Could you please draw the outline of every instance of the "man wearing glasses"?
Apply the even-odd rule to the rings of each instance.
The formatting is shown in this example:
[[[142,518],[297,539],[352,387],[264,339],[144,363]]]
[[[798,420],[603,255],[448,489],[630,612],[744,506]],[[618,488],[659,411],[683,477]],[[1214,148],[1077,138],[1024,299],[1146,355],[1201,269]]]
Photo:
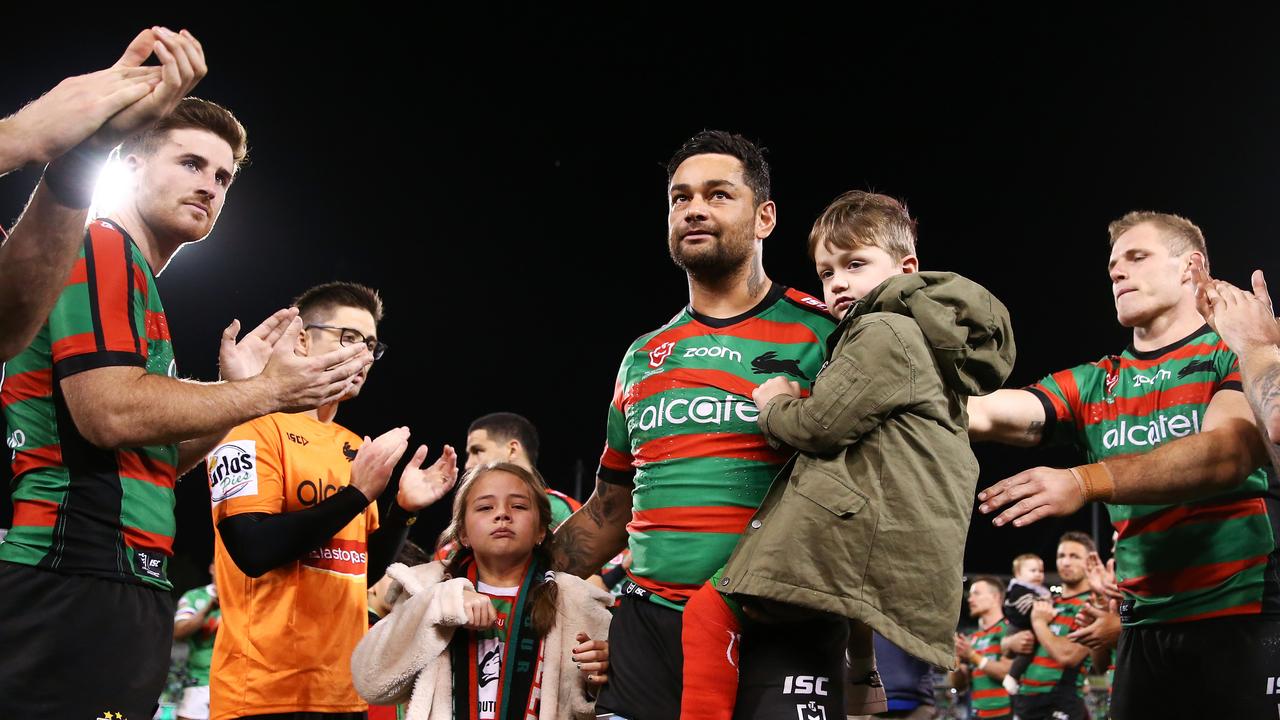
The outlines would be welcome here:
[[[366,707],[353,688],[348,662],[367,625],[367,580],[381,575],[402,544],[415,513],[439,499],[452,487],[457,473],[455,452],[446,444],[437,463],[423,468],[428,448],[421,445],[401,475],[397,499],[380,519],[376,502],[409,442],[409,428],[397,427],[372,440],[358,436],[335,422],[338,405],[357,396],[368,378],[367,366],[345,397],[307,412],[270,414],[236,427],[208,459],[213,519],[216,528],[215,571],[223,617],[211,666],[210,717],[214,720],[259,716],[340,719],[363,718]],[[376,362],[387,348],[375,335],[383,310],[378,292],[356,283],[334,282],[311,288],[295,300],[304,328],[298,339],[297,352],[308,357],[359,344],[367,346]]]

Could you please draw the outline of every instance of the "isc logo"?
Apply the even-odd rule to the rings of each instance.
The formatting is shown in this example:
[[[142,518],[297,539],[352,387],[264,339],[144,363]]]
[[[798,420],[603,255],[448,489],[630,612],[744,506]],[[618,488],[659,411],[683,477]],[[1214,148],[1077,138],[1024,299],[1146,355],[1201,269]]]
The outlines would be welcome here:
[[[827,696],[828,694],[825,688],[829,678],[817,676],[801,676],[786,676],[784,684],[783,694],[811,694],[821,696]]]

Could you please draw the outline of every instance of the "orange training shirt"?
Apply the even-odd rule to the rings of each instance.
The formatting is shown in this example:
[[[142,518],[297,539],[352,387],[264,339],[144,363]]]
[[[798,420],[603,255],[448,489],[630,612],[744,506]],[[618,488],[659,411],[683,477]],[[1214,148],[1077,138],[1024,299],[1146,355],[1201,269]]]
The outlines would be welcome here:
[[[372,503],[321,548],[255,579],[244,575],[229,556],[215,527],[224,517],[251,512],[279,513],[306,510],[349,484],[351,462],[363,440],[337,423],[323,423],[305,414],[276,413],[250,421],[232,430],[208,460],[215,538],[215,568],[223,621],[215,644],[210,683],[211,720],[225,720],[243,715],[296,712],[359,712],[367,708],[353,688],[349,665],[352,652],[367,629],[367,536],[378,527],[377,503]]]

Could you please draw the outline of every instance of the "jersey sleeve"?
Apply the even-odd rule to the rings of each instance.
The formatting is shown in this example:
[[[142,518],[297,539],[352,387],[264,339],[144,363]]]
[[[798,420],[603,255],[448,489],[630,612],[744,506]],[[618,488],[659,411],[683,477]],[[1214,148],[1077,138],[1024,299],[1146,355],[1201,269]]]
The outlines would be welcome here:
[[[86,232],[83,250],[49,316],[48,322],[54,377],[63,378],[84,371],[111,366],[146,367],[148,347],[145,323],[147,282],[143,270],[134,263],[129,238],[108,227],[93,224]]]
[[[277,425],[268,417],[259,418],[234,428],[207,459],[207,465],[214,526],[229,516],[253,512],[276,514],[284,512],[285,498],[283,471],[284,459],[280,434]]]
[[[194,590],[183,594],[178,603],[175,612],[175,621],[195,615],[203,608]]]
[[[606,442],[600,461],[598,477],[603,481],[615,484],[630,485],[633,481],[635,470],[633,466],[634,457],[631,452],[629,434],[624,411],[623,400],[628,362],[624,359],[616,381],[612,400],[609,405],[606,429]]]
[[[1079,371],[1092,366],[1085,365],[1056,372],[1045,377],[1025,389],[1037,397],[1045,408],[1045,425],[1042,435],[1042,444],[1072,444],[1077,438],[1083,404],[1077,379]]]
[[[1217,380],[1214,388],[1215,392],[1222,390],[1229,390],[1244,391],[1239,367],[1238,356],[1228,348],[1224,343],[1220,341],[1220,346],[1214,355],[1214,367]]]

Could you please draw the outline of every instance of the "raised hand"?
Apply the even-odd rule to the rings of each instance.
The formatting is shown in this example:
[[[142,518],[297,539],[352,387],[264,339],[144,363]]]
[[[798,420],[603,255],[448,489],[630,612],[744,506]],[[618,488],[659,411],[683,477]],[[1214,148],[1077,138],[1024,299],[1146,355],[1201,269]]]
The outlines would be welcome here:
[[[365,437],[365,442],[359,449],[351,467],[350,484],[360,490],[370,502],[375,501],[385,488],[394,467],[408,447],[409,429],[406,427],[397,427],[384,433],[374,440]]]
[[[243,338],[237,341],[241,323],[236,318],[222,333],[219,355],[220,377],[225,380],[243,380],[260,374],[266,366],[275,346],[289,329],[293,319],[299,314],[297,308],[286,308],[274,313]]]
[[[191,33],[185,30],[175,33],[169,29],[157,26],[139,33],[114,67],[139,67],[153,52],[160,62],[160,82],[146,95],[112,117],[93,137],[95,143],[109,147],[145,129],[170,113],[208,72],[201,45]]]
[[[404,509],[411,512],[416,512],[435,503],[452,489],[456,481],[458,472],[456,451],[450,446],[446,444],[439,459],[429,467],[422,467],[428,453],[428,447],[421,444],[400,476],[397,502]]]
[[[90,137],[113,116],[149,94],[161,81],[161,69],[157,67],[118,66],[65,79],[41,97],[25,106],[6,121],[19,141],[16,145],[22,152],[15,164],[19,166],[30,162],[47,163],[64,154]],[[14,168],[0,167],[0,173]]]
[[[315,408],[342,399],[354,388],[356,376],[372,363],[372,356],[364,344],[352,344],[319,356],[300,356],[295,352],[297,336],[302,332],[303,323],[300,317],[294,316],[277,340],[262,372],[254,378],[254,382],[262,383],[269,398],[269,411],[298,412]]]

